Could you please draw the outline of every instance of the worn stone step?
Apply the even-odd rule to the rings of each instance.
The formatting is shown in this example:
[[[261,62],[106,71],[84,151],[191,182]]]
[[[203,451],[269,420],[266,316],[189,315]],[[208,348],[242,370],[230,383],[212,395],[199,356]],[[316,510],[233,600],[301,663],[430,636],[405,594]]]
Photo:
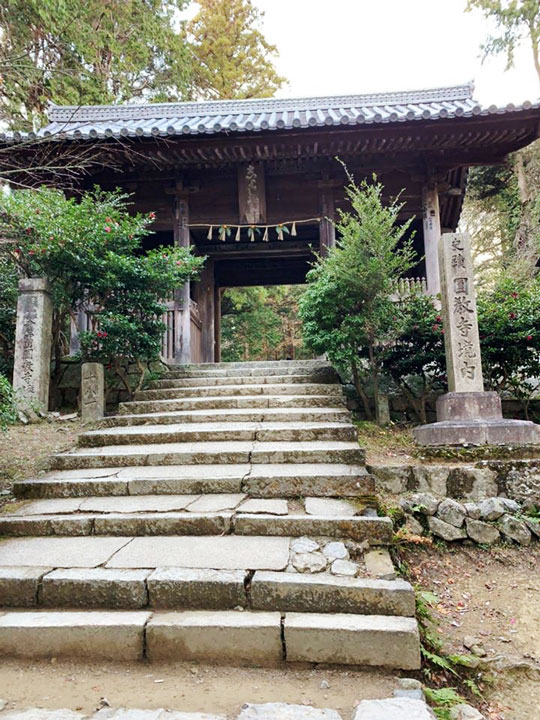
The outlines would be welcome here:
[[[344,396],[310,395],[258,395],[236,396],[226,396],[194,397],[163,400],[147,400],[124,402],[119,404],[119,414],[129,414],[180,411],[245,409],[302,408],[338,408],[342,409],[346,407],[346,401]]]
[[[123,414],[107,417],[100,421],[99,426],[104,427],[122,427],[134,425],[173,424],[182,423],[259,423],[263,422],[298,423],[328,422],[350,424],[351,420],[350,414],[347,410],[338,408],[271,408],[257,410],[253,408],[234,408],[230,409],[211,409],[131,414]]]
[[[230,375],[230,374],[219,376],[213,375],[175,377],[165,376],[158,380],[152,382],[146,387],[150,390],[182,388],[193,388],[238,385],[247,386],[252,385],[275,384],[304,384],[308,383],[315,384],[323,382],[320,378],[308,373],[301,374],[275,375],[246,374],[237,375]],[[328,379],[328,384],[335,384],[339,387],[335,380]]]
[[[212,464],[247,463],[338,463],[362,465],[365,459],[364,451],[360,449],[357,443],[332,441],[291,442],[223,441],[219,442],[169,443],[145,445],[115,445],[78,449],[53,456],[53,464],[56,469],[102,468],[113,466],[125,467],[130,466],[153,465]]]
[[[343,393],[341,385],[305,383],[306,384],[290,383],[277,384],[273,383],[253,385],[222,385],[218,382],[212,386],[174,388],[154,390],[142,390],[136,393],[134,397],[135,401],[148,400],[157,400],[195,397],[245,396],[268,395],[320,395],[341,397]]]
[[[42,611],[8,611],[0,616],[0,653],[3,657],[81,659],[88,661],[103,660],[147,660],[151,662],[190,661],[239,665],[274,666],[286,661],[320,662],[366,666],[380,666],[411,670],[420,668],[418,628],[415,619],[389,616],[287,613],[283,621],[279,612],[185,610],[164,612],[133,611],[65,610],[59,611],[46,610]]]
[[[264,571],[200,569],[178,567],[151,569],[80,568],[0,567],[0,607],[33,607],[85,609],[211,609],[225,610],[240,607],[260,611],[338,613],[414,616],[415,601],[413,587],[404,580],[387,581],[367,578],[338,577],[328,573],[306,574]]]
[[[289,563],[291,538],[282,537],[267,537],[224,535],[217,536],[190,536],[114,537],[95,536],[79,537],[39,537],[5,538],[0,543],[0,567],[81,568],[93,568],[98,567],[134,569],[173,567],[234,570],[247,568],[253,570],[284,570]]]
[[[0,657],[41,658],[78,658],[88,660],[143,660],[145,628],[151,616],[150,612],[140,611],[127,612],[121,611],[90,611],[10,611],[0,614]]]
[[[293,366],[281,365],[272,367],[259,365],[248,367],[243,366],[233,367],[224,367],[216,365],[215,367],[189,366],[178,367],[163,374],[162,379],[202,378],[247,377],[268,377],[287,376],[296,377],[307,376],[333,378],[332,382],[339,382],[339,378],[332,367],[327,365],[305,366]]]
[[[215,422],[211,423],[181,423],[165,425],[141,425],[94,430],[80,434],[77,442],[80,447],[99,447],[108,445],[197,442],[232,441],[288,442],[309,441],[353,441],[357,439],[357,431],[354,425],[345,423],[311,422],[294,423],[290,422],[276,422],[258,423],[252,422],[222,423]]]
[[[296,613],[286,613],[284,623],[284,642],[288,661],[391,667],[407,670],[416,670],[420,668],[420,646],[417,622],[414,618],[370,615]]]
[[[297,514],[275,515],[226,511],[196,511],[197,501],[192,504],[194,511],[100,512],[75,512],[68,514],[0,515],[0,534],[7,537],[42,536],[116,536],[219,535],[232,533],[236,535],[299,537],[303,535],[348,538],[358,541],[366,541],[373,545],[390,544],[392,537],[392,524],[389,518],[364,516],[310,515]]]
[[[192,494],[211,493],[235,493],[244,492],[250,496],[259,498],[319,496],[324,497],[360,497],[373,495],[375,490],[374,479],[363,466],[325,463],[317,464],[252,464],[198,465],[122,467],[55,471],[38,478],[14,482],[14,492],[17,498],[59,498],[101,496]]]
[[[303,368],[307,369],[320,368],[331,368],[327,361],[319,359],[308,359],[304,360],[265,360],[243,361],[229,361],[201,363],[181,364],[177,365],[173,364],[168,365],[170,372],[184,372],[189,373],[201,370],[212,371],[246,369],[261,369],[270,368],[282,370],[284,369],[296,369]]]

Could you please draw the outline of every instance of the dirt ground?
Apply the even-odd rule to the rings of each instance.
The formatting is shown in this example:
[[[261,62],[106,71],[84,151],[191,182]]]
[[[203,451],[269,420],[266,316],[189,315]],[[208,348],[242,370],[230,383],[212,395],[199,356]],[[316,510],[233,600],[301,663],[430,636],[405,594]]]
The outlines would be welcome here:
[[[435,613],[438,628],[446,641],[445,649],[457,653],[467,653],[464,643],[469,644],[472,638],[476,639],[487,654],[485,658],[493,675],[494,685],[486,691],[487,704],[484,709],[492,720],[533,720],[540,712],[540,544],[536,543],[528,548],[513,546],[500,546],[485,550],[472,546],[458,546],[444,550],[433,547],[428,550],[417,550],[404,553],[413,574],[411,580],[427,590],[434,592],[439,600]]]
[[[36,476],[48,468],[50,456],[55,453],[72,448],[76,442],[77,434],[82,430],[82,425],[79,419],[69,420],[58,419],[25,425],[12,426],[5,432],[0,431],[0,491],[11,489],[13,481]],[[10,499],[0,495],[0,504]]]
[[[219,667],[184,664],[150,665],[145,663],[133,664],[109,664],[89,665],[54,662],[28,663],[2,660],[0,668],[0,698],[8,701],[10,709],[21,709],[30,706],[48,708],[65,708],[87,712],[100,709],[103,697],[113,707],[122,706],[149,709],[163,708],[194,712],[213,712],[235,718],[243,703],[287,702],[337,709],[346,718],[352,717],[354,707],[361,699],[390,697],[396,685],[396,677],[390,674],[352,670],[286,668],[282,669],[266,669]]]

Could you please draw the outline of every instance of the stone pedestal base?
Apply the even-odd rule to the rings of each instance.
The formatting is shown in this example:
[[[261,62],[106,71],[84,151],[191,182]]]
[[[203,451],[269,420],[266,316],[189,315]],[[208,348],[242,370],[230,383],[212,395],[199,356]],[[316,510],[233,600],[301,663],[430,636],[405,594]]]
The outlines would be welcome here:
[[[438,422],[419,427],[414,430],[414,436],[417,444],[423,446],[502,445],[540,445],[540,426],[528,421],[502,419],[501,399],[495,392],[469,392],[457,393],[453,392],[439,397],[437,401],[437,414]]]

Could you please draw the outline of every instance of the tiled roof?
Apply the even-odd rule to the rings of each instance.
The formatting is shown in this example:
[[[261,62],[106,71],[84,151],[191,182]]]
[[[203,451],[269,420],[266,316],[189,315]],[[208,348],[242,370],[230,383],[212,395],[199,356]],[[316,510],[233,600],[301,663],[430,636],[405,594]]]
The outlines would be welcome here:
[[[293,99],[278,98],[175,103],[80,106],[52,106],[48,113],[50,123],[37,134],[43,137],[82,139],[139,136],[205,135],[345,125],[395,123],[418,120],[432,120],[465,116],[496,114],[526,110],[540,105],[527,102],[519,106],[509,105],[502,108],[494,106],[485,109],[473,99],[473,84],[445,88],[388,93]],[[21,135],[15,132],[9,139],[21,139]],[[8,139],[7,135],[0,135],[0,141]]]

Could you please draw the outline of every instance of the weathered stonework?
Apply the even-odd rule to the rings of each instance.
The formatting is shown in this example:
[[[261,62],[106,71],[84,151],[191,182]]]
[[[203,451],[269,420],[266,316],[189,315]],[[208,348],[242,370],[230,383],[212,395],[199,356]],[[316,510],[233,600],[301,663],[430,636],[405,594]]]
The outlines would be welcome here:
[[[81,417],[84,422],[91,422],[99,420],[104,417],[105,403],[104,368],[101,363],[83,363],[81,367]]]
[[[48,280],[41,278],[33,278],[19,280],[19,295],[17,307],[17,313],[13,385],[24,408],[32,410],[48,410],[48,403],[50,372],[52,316],[52,304]]]

